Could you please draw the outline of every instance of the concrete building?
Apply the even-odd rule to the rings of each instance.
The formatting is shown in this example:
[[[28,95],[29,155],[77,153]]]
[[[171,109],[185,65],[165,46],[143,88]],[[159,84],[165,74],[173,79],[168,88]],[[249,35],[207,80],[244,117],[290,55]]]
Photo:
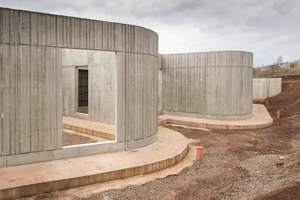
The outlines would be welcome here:
[[[54,15],[0,8],[0,85],[0,109],[1,113],[0,128],[0,166],[8,166],[77,156],[116,151],[140,147],[153,143],[157,138],[157,86],[158,36],[154,31],[138,26]],[[62,119],[63,113],[68,116],[77,117],[101,122],[114,124],[116,128],[116,141],[66,148],[62,146]],[[77,77],[78,70],[88,70],[88,110],[87,114],[79,113],[76,93]]]
[[[146,146],[156,141],[158,124],[158,104],[164,114],[169,114],[216,119],[243,119],[251,117],[252,87],[252,53],[235,51],[169,55],[158,55],[158,35],[153,31],[139,26],[78,18],[0,8],[0,152],[0,167],[109,152],[118,151]],[[62,119],[63,115],[102,123],[113,124],[115,128],[115,141],[63,147],[62,140]],[[157,74],[160,67],[161,73]]]
[[[282,93],[281,92],[282,79],[280,78],[253,78],[253,100],[255,101],[259,101],[264,100],[267,98],[275,96],[278,94]]]
[[[252,112],[252,92],[253,54],[249,52],[235,51],[223,51],[219,52],[211,52],[197,53],[177,54],[161,55],[161,65],[160,69],[162,74],[160,80],[160,98],[162,114],[167,114],[191,117],[195,117],[212,119],[231,120],[250,119]]]

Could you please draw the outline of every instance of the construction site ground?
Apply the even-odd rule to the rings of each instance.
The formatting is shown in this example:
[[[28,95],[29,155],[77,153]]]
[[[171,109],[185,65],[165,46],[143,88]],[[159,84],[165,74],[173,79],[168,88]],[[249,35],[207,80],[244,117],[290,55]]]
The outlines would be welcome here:
[[[269,105],[266,106],[274,120],[274,124],[270,127],[256,130],[202,130],[190,129],[186,127],[174,126],[169,128],[181,133],[186,137],[193,140],[191,148],[196,148],[196,146],[203,146],[204,150],[203,161],[194,161],[192,166],[185,169],[177,175],[168,176],[164,178],[155,180],[139,185],[130,185],[117,189],[113,189],[98,193],[91,194],[91,196],[83,199],[102,199],[106,200],[125,199],[181,199],[185,200],[192,199],[210,200],[229,199],[243,200],[244,199],[267,200],[283,200],[300,199],[300,76],[293,77],[284,77],[282,83],[282,93],[274,97],[268,99]],[[29,199],[82,199],[81,195],[67,194],[62,191],[53,193],[38,195]],[[281,110],[281,119],[276,119],[277,110]]]
[[[63,135],[63,145],[66,146],[81,144],[83,144],[97,142],[97,141],[92,139],[89,137],[85,137],[81,135],[77,135],[73,133],[67,132],[70,130],[64,130]]]

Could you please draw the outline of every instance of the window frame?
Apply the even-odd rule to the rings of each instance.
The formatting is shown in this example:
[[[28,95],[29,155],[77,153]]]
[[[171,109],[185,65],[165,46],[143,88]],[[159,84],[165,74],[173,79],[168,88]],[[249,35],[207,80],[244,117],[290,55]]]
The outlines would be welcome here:
[[[89,70],[87,65],[83,66],[76,66],[75,75],[75,83],[76,81],[75,88],[75,113],[79,114],[88,115],[89,113],[90,98],[89,97],[90,80],[89,80],[90,75]],[[79,71],[81,70],[86,70],[88,75],[87,77],[88,81],[87,88],[88,88],[87,95],[88,96],[87,101],[88,106],[87,111],[88,112],[82,112],[79,108]]]

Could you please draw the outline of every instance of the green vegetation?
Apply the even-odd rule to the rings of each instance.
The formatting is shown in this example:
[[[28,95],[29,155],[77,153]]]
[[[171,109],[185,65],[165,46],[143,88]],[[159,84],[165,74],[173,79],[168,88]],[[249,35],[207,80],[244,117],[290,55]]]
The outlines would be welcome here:
[[[273,78],[287,76],[291,76],[300,75],[300,62],[299,60],[292,62],[290,62],[282,63],[282,59],[283,58],[279,57],[274,64],[271,65],[258,67],[253,69],[253,77],[256,78]]]

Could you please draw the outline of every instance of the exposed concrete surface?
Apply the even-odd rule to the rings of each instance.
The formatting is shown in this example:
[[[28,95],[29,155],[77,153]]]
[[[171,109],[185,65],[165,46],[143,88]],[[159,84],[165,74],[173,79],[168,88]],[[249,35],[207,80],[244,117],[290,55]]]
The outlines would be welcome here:
[[[158,136],[159,135],[155,134],[148,137],[144,138],[142,138],[137,140],[131,141],[126,142],[126,146],[125,148],[126,150],[138,148],[146,146],[145,144],[151,144],[155,142],[157,140]]]
[[[66,146],[60,149],[45,151],[36,152],[32,152],[24,154],[10,155],[0,157],[0,167],[8,167],[18,165],[22,165],[31,163],[35,163],[55,160],[58,159],[64,159],[78,157],[82,156],[86,156],[105,153],[111,152],[124,151],[125,149],[123,141],[119,143],[114,141],[105,141],[107,142],[102,142],[76,145]]]
[[[158,78],[158,111],[161,111],[162,109],[162,84],[163,80],[162,71],[160,67],[161,67],[161,55],[159,55],[159,59],[158,63],[159,61]],[[157,114],[160,115],[160,114],[161,113]]]
[[[60,103],[62,99],[61,86],[62,79],[61,76],[61,53],[60,48],[40,46],[34,46],[11,44],[0,44],[1,53],[0,66],[1,64],[0,78],[0,82],[2,86],[0,97],[1,108],[0,113],[2,113],[0,125],[0,146],[1,156],[6,155],[13,155],[22,154],[30,152],[46,151],[62,148],[62,104]],[[9,16],[5,16],[5,20],[10,19]],[[48,59],[44,58],[47,54]],[[23,30],[21,27],[17,30]]]
[[[66,146],[59,149],[51,150],[48,151],[32,152],[25,154],[12,155],[4,156],[0,156],[0,167],[6,167],[25,164],[33,163],[56,160],[57,159],[65,159],[83,156],[86,156],[104,153],[122,151],[126,149],[130,149],[143,147],[149,144],[154,143],[157,139],[157,133],[153,134],[148,137],[143,138],[132,141],[123,142],[119,142],[115,141],[115,126],[110,124],[106,124],[75,118],[67,117],[63,117],[64,124],[64,128],[69,130],[74,131],[93,136],[108,138],[108,141],[102,141],[97,143],[93,143],[76,145]]]
[[[62,70],[63,102],[63,116],[74,117],[109,124],[115,124],[115,106],[116,76],[116,53],[107,51],[84,50],[72,49],[62,49]],[[88,70],[88,93],[88,113],[86,114],[78,113],[78,69],[84,69]]]
[[[129,185],[141,185],[147,183],[145,182],[153,181],[157,179],[161,179],[166,177],[170,175],[176,175],[180,173],[184,169],[193,165],[193,161],[195,160],[196,151],[196,147],[190,144],[189,145],[189,150],[185,157],[181,161],[175,165],[159,171],[149,174],[122,179],[101,183],[85,186],[64,190],[50,193],[50,195],[56,196],[63,197],[64,200],[73,200],[74,196],[82,198],[88,198],[93,194],[101,192],[112,189],[121,189],[126,187]],[[33,197],[26,198],[26,200],[34,200],[37,196],[31,196]],[[189,139],[189,144],[195,141]]]
[[[213,119],[221,120],[226,119],[231,120],[250,119],[252,111],[252,92],[253,54],[250,52],[236,51],[222,51],[218,52],[185,53],[179,54],[165,54],[161,55],[162,83],[162,91],[160,99],[162,99],[162,114]]]
[[[213,115],[208,115],[192,113],[181,112],[167,111],[161,111],[162,115],[170,115],[186,117],[195,118],[209,119],[214,120],[240,120],[247,119],[251,118],[252,114],[242,115],[217,115],[219,116]]]
[[[114,125],[101,123],[85,120],[69,117],[63,117],[63,128],[79,132],[100,137],[111,140],[114,140],[115,138],[115,127]]]
[[[52,151],[54,155],[54,160],[61,159],[65,159],[83,156],[88,156],[97,154],[101,154],[110,152],[114,152],[121,151],[125,150],[124,145],[124,143],[118,143],[114,141],[106,141],[108,142],[91,143],[87,144],[79,145],[66,146],[61,149],[56,150]],[[28,163],[23,163],[26,164]]]
[[[6,167],[6,156],[2,156],[1,158],[0,156],[0,169],[2,167]]]
[[[167,115],[160,115],[159,118],[159,124],[169,123],[174,124],[178,124],[187,126],[198,127],[206,128],[219,129],[230,129],[234,130],[243,129],[257,129],[267,127],[272,125],[273,121],[273,120],[264,105],[254,104],[253,105],[253,111],[252,116],[250,119],[242,120],[211,120],[207,119],[191,118],[175,116]]]
[[[263,100],[269,97],[271,97],[275,96],[281,92],[282,79],[280,78],[253,78],[253,100]]]
[[[0,66],[0,81],[4,87],[0,91],[0,137],[1,163],[8,163],[9,157],[16,155],[24,156],[22,163],[42,161],[44,153],[55,159],[110,151],[124,150],[126,142],[141,141],[145,138],[155,137],[157,133],[157,89],[158,35],[154,31],[139,26],[70,17],[10,9],[0,7]],[[64,108],[70,107],[68,112],[76,112],[76,99],[76,89],[74,68],[86,64],[90,65],[92,79],[97,79],[91,87],[90,98],[97,111],[93,112],[92,120],[110,123],[115,122],[116,128],[117,142],[108,144],[82,146],[74,148],[62,149],[62,100],[64,94],[65,102],[72,102],[68,105],[64,104]],[[102,116],[101,109],[111,111],[108,117]],[[114,58],[107,60],[103,54],[113,54]],[[61,80],[67,73],[72,73],[71,77]],[[73,91],[66,87],[63,94],[63,87],[69,84]],[[144,141],[143,145],[147,145],[154,140]],[[85,118],[84,114],[78,114],[78,117]],[[91,65],[100,63],[101,67]],[[110,93],[106,95],[99,95],[105,92]],[[72,58],[67,53],[74,54]],[[115,69],[110,69],[110,66],[115,66]],[[74,69],[68,71],[68,67]],[[68,82],[62,84],[62,80]],[[30,157],[35,154],[39,156]],[[74,55],[79,57],[74,59]],[[115,78],[110,75],[115,74]]]
[[[0,170],[0,199],[25,197],[47,192],[49,192],[97,183],[123,178],[145,174],[160,170],[176,164],[186,155],[188,142],[186,138],[179,133],[163,127],[159,127],[158,136],[158,140],[153,144],[146,147],[129,151],[105,154],[76,158],[24,165],[2,168]]]
[[[110,140],[95,136],[87,134],[86,134],[79,132],[66,129],[63,129],[63,132],[76,135],[79,136],[89,138],[92,140],[94,140],[98,142],[103,142],[110,141]]]
[[[10,166],[21,165],[25,163],[32,163],[39,162],[50,161],[54,159],[54,156],[53,151],[44,151],[42,152],[34,152],[25,154],[21,154],[6,156],[6,166]]]

